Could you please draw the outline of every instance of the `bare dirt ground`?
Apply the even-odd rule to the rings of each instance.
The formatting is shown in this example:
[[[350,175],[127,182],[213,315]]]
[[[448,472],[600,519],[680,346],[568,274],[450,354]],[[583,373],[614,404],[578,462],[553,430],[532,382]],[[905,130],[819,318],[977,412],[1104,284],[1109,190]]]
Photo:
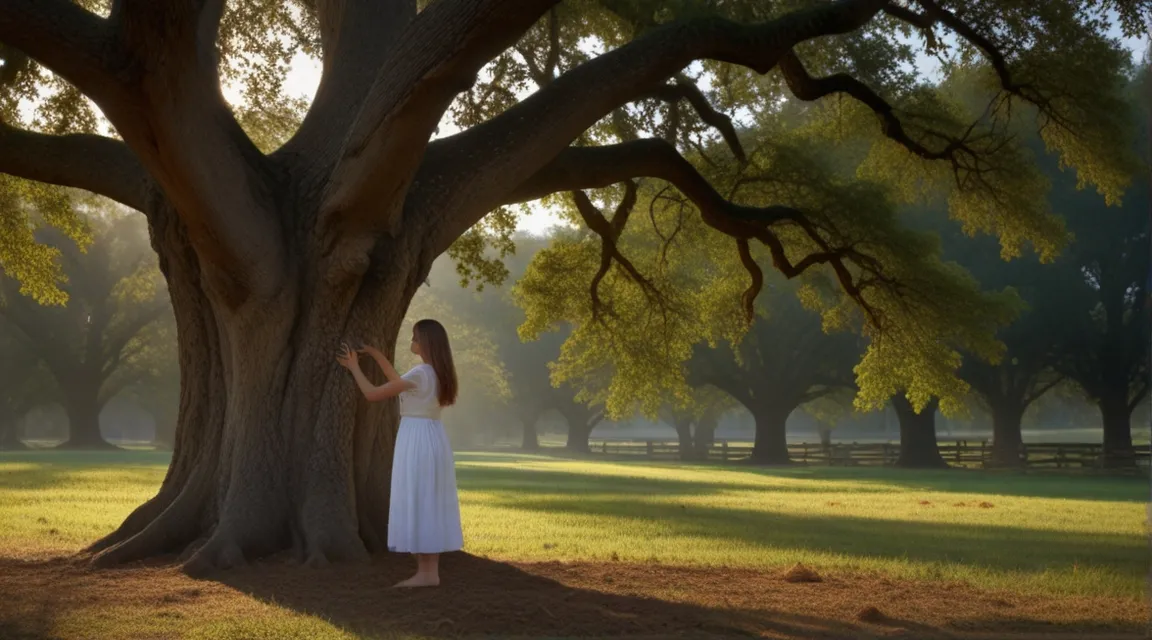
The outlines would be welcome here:
[[[276,615],[267,603],[295,612],[318,616],[343,629],[373,637],[465,638],[469,637],[594,638],[611,636],[637,638],[911,638],[1098,639],[1143,637],[1149,628],[1146,603],[1106,598],[1040,597],[981,591],[958,584],[906,582],[877,576],[696,568],[610,563],[503,563],[464,554],[452,554],[443,560],[444,585],[438,589],[407,591],[388,588],[411,570],[407,558],[378,558],[371,566],[304,568],[278,559],[223,573],[209,580],[191,580],[169,562],[98,571],[67,559],[0,558],[0,639],[39,640],[93,636],[62,631],[56,621],[97,611],[127,619],[160,616],[179,618],[184,629],[211,618]],[[137,626],[115,637],[171,638],[180,634]]]

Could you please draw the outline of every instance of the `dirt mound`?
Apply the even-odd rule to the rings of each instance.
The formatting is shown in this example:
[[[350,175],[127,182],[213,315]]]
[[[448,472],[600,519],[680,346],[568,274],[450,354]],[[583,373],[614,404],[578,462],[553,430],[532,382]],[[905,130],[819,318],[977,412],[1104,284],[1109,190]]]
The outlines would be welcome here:
[[[1080,638],[1139,637],[1148,610],[1140,601],[1105,598],[1032,597],[1011,593],[991,593],[952,583],[903,581],[880,576],[825,572],[820,589],[779,579],[781,574],[759,570],[621,563],[505,563],[458,553],[443,558],[443,584],[439,589],[401,590],[389,588],[412,570],[407,557],[379,557],[372,565],[306,568],[277,559],[217,575],[211,580],[192,580],[171,565],[151,564],[97,572],[64,560],[0,560],[0,637],[71,640],[75,638],[173,637],[175,619],[179,629],[277,619],[283,624],[301,624],[299,614],[317,617],[345,630],[371,637],[415,636],[432,639],[470,637],[671,638],[729,638],[733,637],[855,639],[902,637],[929,640],[947,638]],[[100,618],[104,636],[96,636],[80,620]],[[884,622],[859,610],[863,602],[871,603]],[[113,628],[111,620],[131,627]]]
[[[803,564],[798,563],[786,572],[784,573],[783,578],[786,582],[793,583],[818,583],[823,581],[822,577],[816,572]]]

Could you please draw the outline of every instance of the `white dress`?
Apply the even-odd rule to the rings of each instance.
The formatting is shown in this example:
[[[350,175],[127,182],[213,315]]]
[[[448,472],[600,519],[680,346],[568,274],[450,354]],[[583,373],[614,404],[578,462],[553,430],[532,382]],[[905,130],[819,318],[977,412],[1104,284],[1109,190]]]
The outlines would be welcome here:
[[[453,456],[445,429],[440,419],[441,409],[438,399],[438,378],[430,364],[419,364],[401,377],[415,384],[415,388],[400,394],[400,422],[393,462],[388,527],[388,549],[393,552],[423,554],[435,554],[463,549],[463,540]]]

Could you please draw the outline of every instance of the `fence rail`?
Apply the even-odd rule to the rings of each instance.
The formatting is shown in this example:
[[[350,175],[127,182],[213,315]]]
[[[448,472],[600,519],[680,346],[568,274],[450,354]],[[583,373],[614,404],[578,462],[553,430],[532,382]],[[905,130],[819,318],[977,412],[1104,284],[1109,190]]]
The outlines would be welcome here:
[[[788,444],[789,455],[792,461],[800,464],[842,466],[869,465],[894,465],[898,459],[900,448],[898,443],[836,443],[826,447],[819,443],[800,442]],[[1101,466],[1102,445],[1081,443],[1029,443],[1022,446],[1020,452],[1021,461],[1025,466],[1041,468],[1087,468]],[[675,441],[649,440],[645,441],[603,440],[590,443],[591,451],[595,454],[624,457],[636,456],[656,460],[681,460],[679,443]],[[942,457],[949,463],[956,466],[992,466],[992,446],[988,440],[939,441],[938,448]],[[732,442],[721,440],[715,442],[700,459],[727,461],[737,461],[751,457],[752,442]],[[1152,445],[1138,445],[1134,448],[1138,464],[1148,465],[1152,454]]]

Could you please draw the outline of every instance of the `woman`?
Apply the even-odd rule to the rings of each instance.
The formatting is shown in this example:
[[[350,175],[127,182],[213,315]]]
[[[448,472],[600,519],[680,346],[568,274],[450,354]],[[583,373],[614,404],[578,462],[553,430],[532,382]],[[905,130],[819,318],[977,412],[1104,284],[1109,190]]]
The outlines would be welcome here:
[[[380,401],[399,396],[401,418],[393,460],[388,532],[388,547],[390,551],[417,555],[417,570],[413,577],[395,585],[399,587],[437,586],[439,582],[438,566],[439,554],[462,549],[463,541],[452,451],[443,425],[440,420],[441,408],[455,403],[458,387],[448,336],[443,326],[435,320],[420,320],[413,328],[411,351],[424,361],[400,377],[382,351],[365,345],[358,351],[373,357],[385,374],[388,382],[378,387],[368,381],[360,367],[357,355],[345,343],[337,361],[351,371],[360,389],[369,401]]]

